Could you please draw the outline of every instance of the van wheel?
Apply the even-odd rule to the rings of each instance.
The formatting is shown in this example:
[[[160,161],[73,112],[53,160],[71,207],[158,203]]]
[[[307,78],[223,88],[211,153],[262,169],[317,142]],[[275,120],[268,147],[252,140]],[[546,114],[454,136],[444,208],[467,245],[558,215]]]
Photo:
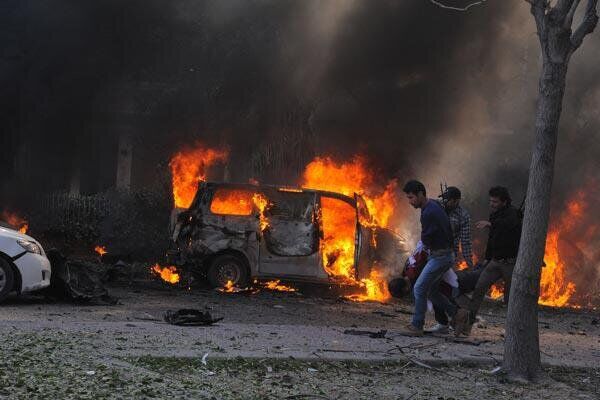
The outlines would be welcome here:
[[[14,272],[8,262],[0,257],[0,302],[6,299],[6,298],[12,290],[14,283]]]
[[[212,287],[225,287],[229,281],[233,283],[233,286],[240,288],[244,288],[248,286],[249,282],[249,274],[245,263],[238,257],[231,255],[220,255],[213,259],[208,269],[207,277],[209,282]]]

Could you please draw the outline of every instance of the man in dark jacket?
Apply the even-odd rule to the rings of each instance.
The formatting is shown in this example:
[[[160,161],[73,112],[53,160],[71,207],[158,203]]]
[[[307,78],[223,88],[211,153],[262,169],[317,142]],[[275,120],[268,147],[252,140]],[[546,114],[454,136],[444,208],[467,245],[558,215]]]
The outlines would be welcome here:
[[[457,328],[458,333],[468,334],[486,293],[495,282],[502,279],[504,283],[504,292],[505,302],[508,301],[513,271],[519,247],[522,222],[520,212],[511,205],[511,200],[508,190],[504,187],[492,187],[489,192],[491,213],[489,221],[480,221],[475,224],[480,229],[490,228],[485,256],[485,267],[478,280],[468,307],[470,311],[468,321],[462,329]],[[461,313],[466,312],[461,309]]]
[[[457,306],[439,291],[439,285],[442,277],[454,263],[452,228],[446,212],[438,202],[428,199],[424,185],[418,181],[409,181],[403,189],[410,204],[417,209],[421,209],[421,241],[428,254],[427,262],[415,282],[413,289],[413,293],[415,301],[415,310],[412,320],[400,333],[409,336],[422,336],[428,299],[437,307],[453,319],[457,312]]]

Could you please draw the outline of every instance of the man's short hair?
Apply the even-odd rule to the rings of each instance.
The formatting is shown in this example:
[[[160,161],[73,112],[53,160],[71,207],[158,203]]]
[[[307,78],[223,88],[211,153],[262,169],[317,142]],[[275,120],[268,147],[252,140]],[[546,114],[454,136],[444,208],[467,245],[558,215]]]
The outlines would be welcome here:
[[[512,200],[509,193],[508,189],[506,187],[498,186],[494,186],[496,187],[492,187],[489,191],[489,195],[490,197],[494,197],[499,199],[503,202],[506,202],[508,206],[509,205],[510,205]]]
[[[452,186],[448,187],[447,187],[443,194],[443,198],[444,200],[448,200],[461,199],[461,192],[457,187]]]
[[[411,194],[418,195],[419,192],[422,192],[425,197],[426,195],[426,190],[424,184],[419,181],[415,180],[411,180],[404,185],[403,190],[406,194]]]

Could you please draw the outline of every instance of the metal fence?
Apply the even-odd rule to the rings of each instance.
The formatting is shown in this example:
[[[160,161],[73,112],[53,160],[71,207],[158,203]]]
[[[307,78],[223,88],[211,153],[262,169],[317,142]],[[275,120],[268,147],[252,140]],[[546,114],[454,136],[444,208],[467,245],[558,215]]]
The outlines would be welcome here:
[[[36,207],[36,213],[39,218],[37,222],[46,227],[49,226],[65,225],[72,226],[87,224],[93,221],[97,221],[108,215],[111,208],[110,200],[103,193],[89,196],[81,195],[75,195],[68,193],[60,192],[43,195],[39,198]]]

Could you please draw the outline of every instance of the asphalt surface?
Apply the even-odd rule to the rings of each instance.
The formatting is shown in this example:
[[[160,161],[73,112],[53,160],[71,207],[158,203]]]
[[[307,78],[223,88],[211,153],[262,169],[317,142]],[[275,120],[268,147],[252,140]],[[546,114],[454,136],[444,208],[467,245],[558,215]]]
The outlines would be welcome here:
[[[410,321],[410,304],[395,301],[389,304],[371,303],[358,303],[329,296],[307,296],[295,293],[261,291],[253,294],[225,294],[210,290],[189,290],[185,288],[165,286],[155,282],[140,282],[131,286],[110,287],[110,294],[120,299],[117,305],[81,305],[48,302],[42,296],[13,297],[0,307],[0,331],[3,335],[35,333],[64,334],[84,337],[92,342],[96,351],[104,356],[143,355],[167,357],[201,357],[208,353],[210,358],[259,357],[343,360],[394,360],[407,353],[427,363],[465,362],[494,365],[502,359],[505,308],[496,303],[488,303],[482,310],[483,321],[474,328],[470,338],[458,340],[451,335],[410,338],[398,335],[398,329]],[[600,363],[600,316],[595,312],[545,309],[540,312],[540,339],[543,363],[547,365],[579,367],[597,367]],[[170,325],[163,321],[165,311],[192,308],[208,311],[215,317],[223,317],[222,321],[210,327],[182,327]],[[380,338],[370,337],[370,333],[379,333]],[[428,315],[429,322],[433,323],[432,316]]]

